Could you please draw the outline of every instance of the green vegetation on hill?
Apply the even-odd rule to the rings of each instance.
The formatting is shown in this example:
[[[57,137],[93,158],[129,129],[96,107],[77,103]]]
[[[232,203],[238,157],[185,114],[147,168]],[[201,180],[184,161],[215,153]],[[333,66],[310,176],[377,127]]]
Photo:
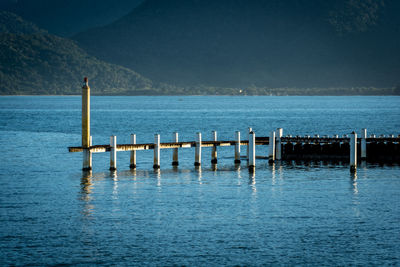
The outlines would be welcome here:
[[[143,93],[152,91],[153,83],[132,70],[119,66],[107,63],[87,54],[84,50],[77,46],[74,41],[49,34],[30,23],[23,21],[20,17],[4,12],[0,12],[0,27],[0,94],[80,94],[81,83],[84,76],[90,77],[90,82],[94,89],[93,94],[135,94],[135,90]]]
[[[34,24],[25,20],[13,13],[0,10],[0,33],[6,33],[23,34],[46,33],[46,31],[42,29],[40,29]]]
[[[99,95],[400,95],[400,87],[381,89],[370,87],[345,88],[341,87],[334,88],[282,87],[268,87],[257,85],[238,87],[199,85],[190,85],[182,87],[170,85],[165,83],[155,82],[143,77],[131,69],[102,61],[90,55],[77,45],[74,41],[49,34],[44,30],[14,14],[6,12],[0,12],[0,95],[41,94],[81,94],[82,77],[89,76],[89,82],[92,89],[92,94]]]

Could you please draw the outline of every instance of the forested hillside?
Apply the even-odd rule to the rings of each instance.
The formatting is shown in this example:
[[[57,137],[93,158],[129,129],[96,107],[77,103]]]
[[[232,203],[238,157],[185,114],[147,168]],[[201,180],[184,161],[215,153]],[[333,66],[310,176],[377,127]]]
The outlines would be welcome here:
[[[150,93],[153,89],[153,83],[130,69],[107,63],[87,54],[84,50],[78,47],[74,41],[49,34],[45,31],[15,15],[8,12],[0,12],[0,85],[0,94],[80,94],[81,83],[84,76],[89,76],[94,94],[125,94]]]
[[[394,0],[268,0],[147,0],[128,15],[109,25],[93,29],[75,36],[76,40],[90,53],[104,60],[133,69],[153,80],[188,86],[198,85],[228,87],[285,87],[298,88],[321,87],[392,87],[400,84],[400,15],[400,1]]]

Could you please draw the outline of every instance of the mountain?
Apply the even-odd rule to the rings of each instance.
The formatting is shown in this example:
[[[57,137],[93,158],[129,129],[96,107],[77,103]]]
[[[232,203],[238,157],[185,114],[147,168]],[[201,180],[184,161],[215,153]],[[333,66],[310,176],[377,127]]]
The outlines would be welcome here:
[[[27,20],[31,21],[40,27],[49,31],[50,33],[61,36],[70,36],[93,27],[109,24],[113,21],[129,13],[132,9],[140,4],[144,0],[118,0],[117,2],[113,0],[0,0],[0,10],[8,11],[17,14]]]
[[[91,29],[73,37],[89,53],[104,60],[133,69],[154,80],[183,86],[196,85],[234,87],[254,86],[259,87],[343,87],[364,86],[391,87],[400,84],[400,11],[400,0],[268,0],[147,0],[127,15],[108,25]]]
[[[89,55],[77,45],[74,41],[49,34],[45,31],[15,15],[8,12],[0,12],[0,94],[80,94],[81,83],[84,76],[88,76],[94,94],[137,94],[150,93],[154,90],[152,81],[127,68],[107,63]]]
[[[47,33],[46,31],[41,29],[34,24],[25,20],[13,13],[4,11],[0,11],[0,33],[22,34],[31,34],[40,33],[44,34]]]

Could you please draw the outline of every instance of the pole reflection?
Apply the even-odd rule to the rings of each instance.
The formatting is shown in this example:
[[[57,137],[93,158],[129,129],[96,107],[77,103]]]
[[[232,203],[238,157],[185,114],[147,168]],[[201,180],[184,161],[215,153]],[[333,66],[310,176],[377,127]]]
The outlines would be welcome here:
[[[242,180],[241,172],[241,168],[239,163],[237,163],[236,165],[235,163],[235,168],[237,172],[238,181],[238,185],[241,185],[241,178]]]
[[[276,166],[275,162],[274,162],[270,164],[271,172],[272,181],[272,185],[275,185],[276,183]]]
[[[212,171],[216,172],[218,170],[217,165],[218,164],[212,163]]]
[[[254,170],[250,172],[249,173],[249,184],[253,192],[253,194],[256,193],[257,190],[256,185],[256,181],[255,176],[256,178],[255,170]]]
[[[195,166],[195,169],[198,175],[198,178],[199,184],[203,184],[202,181],[202,171],[201,166]]]
[[[356,171],[350,174],[351,178],[350,176],[351,180],[350,178],[353,193],[356,195],[359,193],[357,183],[357,173]]]
[[[94,207],[90,202],[92,200],[91,193],[92,195],[93,183],[93,175],[91,170],[89,171],[85,171],[83,172],[80,185],[81,185],[80,196],[80,201],[81,199],[84,203],[84,207],[82,211],[85,217],[89,217],[92,214]]]
[[[112,191],[113,197],[114,199],[118,199],[118,178],[117,171],[110,171],[110,175],[113,180],[113,193]]]
[[[157,181],[157,187],[159,187],[160,189],[161,185],[161,171],[158,167],[157,169],[154,169],[154,173],[156,177]]]

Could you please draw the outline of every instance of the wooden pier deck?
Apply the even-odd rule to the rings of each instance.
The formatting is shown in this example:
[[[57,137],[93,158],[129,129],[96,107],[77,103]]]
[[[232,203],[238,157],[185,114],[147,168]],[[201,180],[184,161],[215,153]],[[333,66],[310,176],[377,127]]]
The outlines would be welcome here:
[[[201,133],[197,133],[195,141],[187,141],[183,142],[178,140],[178,133],[173,133],[172,138],[173,142],[160,143],[160,134],[154,134],[154,143],[136,144],[136,134],[131,134],[131,144],[117,144],[117,136],[111,136],[110,144],[100,145],[93,145],[90,133],[90,88],[86,77],[82,89],[82,146],[76,147],[69,147],[69,152],[83,152],[83,170],[92,170],[92,154],[110,152],[110,170],[117,170],[117,152],[130,151],[130,168],[136,168],[136,151],[143,150],[154,150],[154,169],[160,168],[160,149],[173,149],[172,165],[179,166],[178,150],[182,148],[195,148],[194,166],[201,166],[202,148],[211,148],[211,164],[217,164],[217,147],[234,146],[234,156],[236,164],[241,162],[241,146],[247,146],[246,157],[249,171],[254,171],[256,164],[256,158],[267,158],[270,163],[283,160],[348,160],[352,172],[356,171],[359,160],[374,162],[393,162],[400,163],[400,135],[380,136],[371,135],[367,137],[367,129],[361,129],[360,139],[354,131],[350,134],[339,137],[338,135],[320,137],[319,135],[309,136],[283,136],[283,129],[279,128],[270,132],[268,137],[256,137],[252,128],[248,128],[247,140],[242,140],[239,130],[235,132],[235,140],[217,141],[217,132],[213,130],[213,140],[202,142]],[[268,155],[256,156],[256,146],[268,146]]]

